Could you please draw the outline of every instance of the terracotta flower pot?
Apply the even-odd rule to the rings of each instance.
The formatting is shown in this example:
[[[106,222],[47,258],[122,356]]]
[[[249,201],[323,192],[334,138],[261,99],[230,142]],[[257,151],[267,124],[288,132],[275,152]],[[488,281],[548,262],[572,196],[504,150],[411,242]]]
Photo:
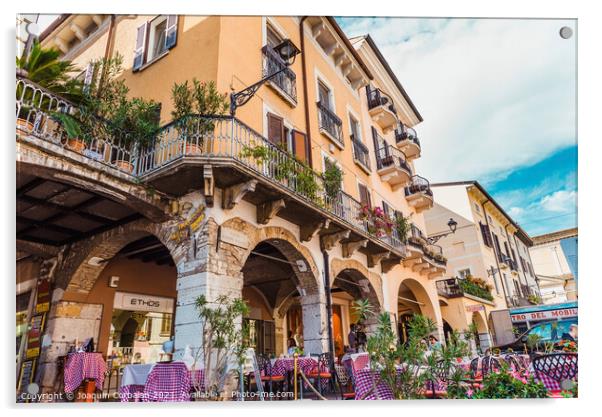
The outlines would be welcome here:
[[[187,144],[186,145],[186,155],[198,155],[202,154],[202,149],[200,145],[194,144],[189,143]]]
[[[18,118],[16,122],[16,128],[17,134],[28,133],[32,131],[33,129],[33,124],[30,122],[24,119]]]
[[[82,153],[86,147],[85,142],[77,138],[67,139],[67,148],[73,151],[80,153]]]
[[[134,167],[132,163],[128,161],[124,160],[116,160],[115,163],[116,167],[127,172],[133,172]]]

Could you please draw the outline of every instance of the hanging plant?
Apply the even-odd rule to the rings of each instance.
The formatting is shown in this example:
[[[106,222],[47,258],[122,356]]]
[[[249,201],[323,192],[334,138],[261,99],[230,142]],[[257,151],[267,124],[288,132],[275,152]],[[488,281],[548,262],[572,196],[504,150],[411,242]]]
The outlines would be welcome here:
[[[359,219],[366,221],[368,232],[378,237],[391,236],[394,224],[392,220],[387,216],[382,208],[377,206],[377,207],[372,208],[368,206],[363,206],[359,215]]]
[[[408,234],[411,228],[410,217],[404,217],[402,213],[398,213],[395,220],[395,224],[396,230],[398,234],[398,238],[403,242],[406,242],[408,238]]]

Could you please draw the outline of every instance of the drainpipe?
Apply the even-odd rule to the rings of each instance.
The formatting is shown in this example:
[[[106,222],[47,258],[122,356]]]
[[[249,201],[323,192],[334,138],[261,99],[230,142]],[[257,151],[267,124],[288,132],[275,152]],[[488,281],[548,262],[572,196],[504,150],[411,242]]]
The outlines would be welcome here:
[[[493,242],[494,259],[495,258],[497,268],[497,272],[500,276],[500,280],[504,296],[504,300],[506,304],[508,298],[507,293],[499,264],[497,250]],[[487,199],[481,203],[486,223],[488,227],[490,234],[491,232],[491,228],[489,223],[485,205],[487,203],[491,200]],[[495,281],[495,274],[494,272],[493,277]]]
[[[308,16],[303,16],[300,21],[299,32],[300,30],[300,43],[301,55],[302,75],[303,95],[304,105],[305,121],[307,142],[309,147],[308,152],[308,162],[309,166],[313,166],[312,161],[312,145],[310,123],[309,109],[308,94],[307,75],[305,54],[304,33],[304,22]]]
[[[332,371],[334,371],[334,345],[332,325],[332,311],[331,290],[330,279],[329,262],[329,258],[327,250],[322,250],[324,265],[324,286],[326,298],[327,321],[328,339],[328,351],[331,353],[330,358],[331,362],[329,365]]]

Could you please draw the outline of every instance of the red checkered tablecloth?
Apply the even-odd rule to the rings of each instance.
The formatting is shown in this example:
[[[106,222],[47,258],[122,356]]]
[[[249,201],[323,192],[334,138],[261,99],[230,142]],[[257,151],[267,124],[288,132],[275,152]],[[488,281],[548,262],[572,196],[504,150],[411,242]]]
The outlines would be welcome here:
[[[80,385],[84,379],[94,379],[97,390],[102,390],[106,369],[106,365],[101,353],[93,352],[76,352],[68,354],[64,369],[64,386],[65,392],[70,393],[76,390]]]
[[[386,383],[380,381],[380,373],[369,369],[361,369],[355,371],[355,384],[356,400],[393,400],[394,398],[393,393]],[[376,385],[376,390],[372,390],[375,383]]]
[[[150,401],[145,399],[145,385],[139,384],[132,384],[128,385],[124,385],[119,388],[119,393],[121,402],[140,401]],[[190,387],[201,392],[205,392],[205,380],[204,369],[196,369],[194,370],[188,370],[188,372],[190,383]]]
[[[173,362],[171,363],[157,363],[153,368],[149,375],[145,385],[143,400],[145,402],[173,402],[190,401],[190,395],[191,382],[189,370],[183,362]]]
[[[272,366],[272,374],[275,376],[285,375],[288,372],[294,371],[294,358],[277,358]],[[298,366],[306,375],[317,366],[317,360],[313,358],[305,357],[298,357]]]

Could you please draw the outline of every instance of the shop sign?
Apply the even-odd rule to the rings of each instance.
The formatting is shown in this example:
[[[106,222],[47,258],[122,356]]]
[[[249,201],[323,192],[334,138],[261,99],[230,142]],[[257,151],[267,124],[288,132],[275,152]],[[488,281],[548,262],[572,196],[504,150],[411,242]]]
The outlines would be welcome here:
[[[484,311],[485,309],[484,305],[480,304],[476,304],[474,305],[467,305],[466,307],[466,311],[469,312],[473,313],[475,312]]]
[[[565,309],[547,310],[513,314],[511,316],[512,323],[516,323],[530,321],[553,320],[576,317],[578,316],[578,308],[567,308]]]
[[[50,301],[50,283],[48,279],[43,279],[38,282],[37,290],[36,305],[35,310],[37,314],[43,313],[49,311]]]
[[[174,299],[170,298],[149,295],[145,295],[132,293],[116,292],[114,300],[114,309],[118,309],[130,311],[159,312],[157,313],[173,313]]]
[[[245,249],[249,248],[249,240],[246,234],[237,230],[225,227],[221,227],[220,230],[219,240],[224,243],[226,243]]]

